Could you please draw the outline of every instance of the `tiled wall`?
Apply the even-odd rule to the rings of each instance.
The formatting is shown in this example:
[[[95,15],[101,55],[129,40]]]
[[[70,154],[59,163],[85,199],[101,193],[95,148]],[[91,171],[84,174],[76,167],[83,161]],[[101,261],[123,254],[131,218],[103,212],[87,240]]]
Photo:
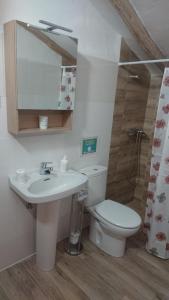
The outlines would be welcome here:
[[[126,203],[140,213],[141,216],[144,217],[148,182],[149,178],[150,164],[152,148],[152,142],[154,131],[154,127],[159,97],[162,78],[162,72],[150,74],[145,65],[138,65],[125,68],[120,67],[119,70],[115,104],[113,125],[112,130],[112,136],[109,160],[109,164],[107,188],[107,197],[115,200],[119,202]],[[136,173],[137,161],[135,139],[127,136],[127,130],[131,127],[142,127],[147,137],[142,139],[140,157],[140,176]],[[121,50],[121,61],[127,61],[138,60],[123,40]],[[132,79],[127,76],[132,75],[139,75],[140,79]]]
[[[109,163],[107,187],[107,198],[110,198],[122,203],[127,203],[133,200],[135,194],[136,170],[137,159],[135,138],[128,136],[127,132],[129,128],[143,128],[147,104],[148,95],[150,80],[150,75],[148,69],[143,65],[131,65],[133,66],[121,67],[119,69],[116,95],[112,133],[111,146],[110,150]],[[139,60],[129,48],[123,40],[121,48],[121,61]],[[129,77],[133,75],[139,75],[138,79]]]
[[[104,9],[96,8],[90,0],[78,1],[57,0],[39,1],[28,0],[28,1],[12,0],[12,6],[10,0],[1,1],[0,28],[4,22],[16,19],[34,24],[38,24],[38,20],[42,18],[73,29],[73,35],[79,39],[78,50],[78,67],[77,90],[75,108],[73,115],[73,128],[71,132],[63,134],[23,137],[16,138],[7,132],[6,113],[6,106],[4,62],[3,31],[0,35],[0,164],[1,168],[0,177],[0,269],[10,265],[21,259],[32,254],[35,248],[35,219],[31,210],[27,210],[24,204],[16,194],[9,189],[8,182],[8,175],[15,172],[16,169],[21,168],[30,169],[39,167],[41,161],[52,161],[54,165],[59,166],[60,161],[64,154],[68,155],[69,162],[69,166],[78,169],[90,165],[99,163],[104,165],[108,164],[113,109],[114,105],[117,71],[118,73],[117,64],[119,57],[121,38],[117,33],[113,31],[112,18],[110,23],[111,8],[104,6]],[[69,229],[70,199],[62,199],[59,221],[58,239],[62,239],[68,235]],[[81,156],[81,141],[83,137],[89,137],[98,136],[99,142],[96,154]]]

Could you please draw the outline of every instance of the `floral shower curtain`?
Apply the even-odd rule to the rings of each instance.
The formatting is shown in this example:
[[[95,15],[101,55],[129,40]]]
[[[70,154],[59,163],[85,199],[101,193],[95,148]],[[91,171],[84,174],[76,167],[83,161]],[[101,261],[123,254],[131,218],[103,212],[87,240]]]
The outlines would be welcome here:
[[[76,67],[62,66],[62,75],[60,91],[60,96],[58,104],[58,109],[61,110],[72,110],[74,109],[75,97],[76,78]]]
[[[165,259],[169,259],[169,68],[166,68],[164,72],[160,94],[156,120],[154,136],[152,150],[152,154],[150,174],[148,190],[146,211],[144,227],[147,233],[147,240],[146,249],[152,254]]]

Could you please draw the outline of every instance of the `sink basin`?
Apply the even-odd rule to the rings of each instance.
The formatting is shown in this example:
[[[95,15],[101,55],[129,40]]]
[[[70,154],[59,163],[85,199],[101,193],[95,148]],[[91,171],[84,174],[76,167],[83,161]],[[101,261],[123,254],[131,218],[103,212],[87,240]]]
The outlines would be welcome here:
[[[70,196],[77,193],[81,190],[86,188],[87,176],[72,170],[62,173],[60,172],[49,175],[40,175],[38,171],[28,172],[25,178],[22,182],[18,181],[16,175],[9,177],[9,184],[12,189],[25,201],[30,203],[37,204],[36,231],[36,262],[39,267],[44,271],[48,271],[52,270],[55,266],[56,249],[58,226],[58,222],[61,208],[59,200]]]
[[[38,195],[49,192],[53,189],[58,188],[63,188],[67,185],[63,182],[63,175],[61,179],[53,176],[47,176],[46,178],[40,179],[32,183],[28,188],[28,190],[30,193]]]
[[[84,185],[87,181],[87,177],[82,174],[72,170],[63,173],[59,172],[55,174],[47,175],[39,175],[38,172],[31,172],[27,174],[27,178],[24,183],[16,181],[16,176],[9,177],[10,187],[23,199],[27,202],[36,204],[45,203],[52,201],[59,200],[66,197],[78,192]]]

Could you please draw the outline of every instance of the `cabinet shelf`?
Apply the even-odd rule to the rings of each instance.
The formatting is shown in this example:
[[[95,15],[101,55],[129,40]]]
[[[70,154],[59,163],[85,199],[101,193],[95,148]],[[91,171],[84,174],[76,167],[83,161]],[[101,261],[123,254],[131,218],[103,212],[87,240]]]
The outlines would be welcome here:
[[[45,130],[39,129],[40,128],[29,129],[25,129],[18,131],[17,136],[27,136],[31,135],[29,136],[36,135],[45,135],[49,134],[62,133],[68,132],[72,129],[58,128],[60,127],[56,127],[52,128],[49,128]]]
[[[25,135],[36,135],[40,134],[40,135],[44,134],[61,133],[67,132],[71,130],[72,111],[65,111],[45,110],[18,110],[18,130],[15,134],[20,136]],[[48,128],[44,130],[39,128],[39,116],[42,115],[48,116]]]

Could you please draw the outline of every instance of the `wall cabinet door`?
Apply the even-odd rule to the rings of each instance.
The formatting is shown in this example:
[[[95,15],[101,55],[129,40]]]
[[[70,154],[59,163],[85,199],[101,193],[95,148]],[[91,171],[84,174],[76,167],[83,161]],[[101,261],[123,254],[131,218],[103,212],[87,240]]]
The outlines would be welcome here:
[[[65,35],[63,35],[45,32],[31,27],[27,27],[26,23],[18,22],[16,28],[16,51],[17,91],[18,109],[64,110],[74,110],[76,83],[76,68],[77,46],[77,40]]]

